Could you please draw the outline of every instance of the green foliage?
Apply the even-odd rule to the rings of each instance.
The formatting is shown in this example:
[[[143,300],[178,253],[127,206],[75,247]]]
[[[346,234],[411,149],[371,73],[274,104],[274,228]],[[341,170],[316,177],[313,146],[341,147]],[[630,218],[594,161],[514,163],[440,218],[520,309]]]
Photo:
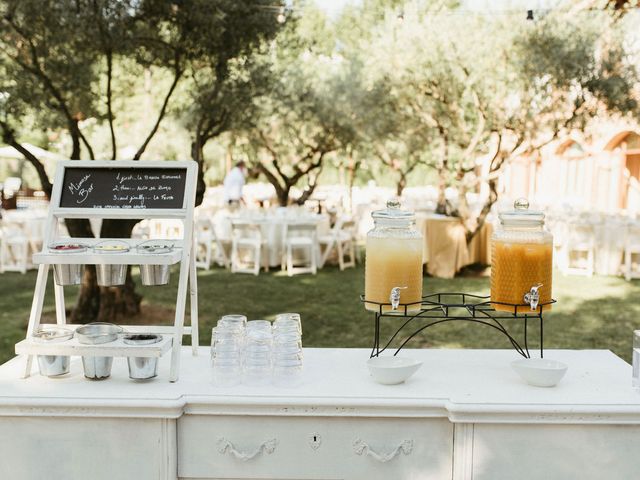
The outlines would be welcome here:
[[[477,175],[478,158],[491,159],[490,176],[495,177],[510,158],[533,150],[571,128],[581,128],[595,116],[617,112],[638,114],[636,57],[632,57],[632,19],[607,10],[556,10],[531,22],[519,17],[462,14],[456,1],[370,0],[352,4],[333,22],[312,5],[261,0],[249,3],[227,0],[179,2],[159,0],[87,1],[1,0],[0,5],[0,114],[17,134],[34,130],[62,133],[70,140],[58,143],[74,156],[94,157],[113,157],[125,145],[131,156],[190,157],[208,167],[217,164],[217,158],[204,159],[205,148],[216,154],[230,146],[235,156],[245,156],[274,184],[283,203],[294,185],[306,186],[310,195],[322,169],[348,163],[365,178],[396,182],[399,193],[410,180],[420,184],[435,176],[441,188],[454,185],[463,194],[488,179]],[[286,23],[276,21],[280,6],[288,9]],[[206,147],[211,139],[217,139],[216,146]]]
[[[265,88],[254,97],[249,113],[233,132],[235,149],[241,149],[256,170],[263,174],[274,186],[281,204],[288,204],[290,189],[305,179],[307,188],[298,202],[302,202],[311,195],[328,156],[347,145],[355,135],[350,106],[350,98],[355,85],[342,57],[332,51],[333,33],[323,17],[316,11],[287,20],[286,26],[275,40],[261,46],[250,61],[254,70],[261,73]]]
[[[402,19],[387,9],[384,18],[370,25],[368,36],[359,42],[349,41],[345,55],[364,65],[365,89],[376,93],[378,99],[363,103],[364,113],[373,121],[362,124],[363,142],[357,147],[379,157],[383,164],[397,172],[399,194],[406,183],[406,177],[420,165],[428,165],[437,172],[442,202],[444,187],[455,186],[460,194],[460,213],[471,237],[497,198],[495,181],[502,166],[511,159],[534,150],[574,128],[582,128],[594,115],[637,112],[637,103],[632,93],[639,78],[635,64],[626,52],[620,23],[606,12],[580,12],[576,15],[557,10],[534,22],[510,17],[466,14],[462,15],[438,2],[408,1],[402,8]],[[466,191],[474,191],[484,182],[490,185],[490,193],[479,218],[471,216],[465,200]],[[481,158],[488,164],[484,175],[478,175]]]

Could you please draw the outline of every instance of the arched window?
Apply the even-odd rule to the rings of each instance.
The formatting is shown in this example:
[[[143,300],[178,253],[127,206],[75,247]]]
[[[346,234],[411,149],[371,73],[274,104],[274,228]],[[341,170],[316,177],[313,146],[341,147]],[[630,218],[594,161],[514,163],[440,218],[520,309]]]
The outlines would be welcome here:
[[[572,139],[568,139],[563,142],[556,150],[556,154],[561,155],[568,157],[581,157],[585,155],[585,151],[581,144],[576,141]]]
[[[609,141],[605,147],[605,150],[612,151],[618,148],[628,151],[631,150],[640,150],[640,136],[638,133],[631,131],[625,131],[617,134]]]

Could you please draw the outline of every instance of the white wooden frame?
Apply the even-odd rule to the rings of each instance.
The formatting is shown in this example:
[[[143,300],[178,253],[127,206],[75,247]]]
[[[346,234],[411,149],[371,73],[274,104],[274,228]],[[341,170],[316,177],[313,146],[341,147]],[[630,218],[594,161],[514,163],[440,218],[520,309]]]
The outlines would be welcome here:
[[[176,382],[179,376],[180,354],[183,335],[192,335],[192,355],[197,355],[198,339],[197,283],[195,261],[194,210],[197,173],[197,163],[189,161],[62,161],[57,166],[43,244],[43,250],[33,256],[33,261],[39,265],[26,339],[15,345],[16,354],[27,356],[23,378],[30,376],[32,369],[33,355],[42,354],[136,357],[140,356],[159,357],[171,348],[170,382]],[[180,273],[176,303],[174,326],[126,326],[127,332],[161,333],[169,338],[157,344],[140,347],[125,344],[120,341],[101,345],[81,345],[74,339],[52,345],[45,345],[32,341],[40,323],[48,275],[52,264],[173,264],[180,263]],[[174,168],[186,169],[185,189],[182,208],[174,209],[64,208],[60,206],[64,175],[66,168],[157,168],[161,169]],[[131,239],[119,239],[131,246],[128,252],[115,255],[93,253],[90,249],[82,253],[56,253],[48,251],[48,246],[58,240],[58,221],[66,218],[93,218],[130,219],[145,218],[178,219],[184,221],[183,238],[176,240],[174,251],[164,254],[140,254],[135,247],[143,241]],[[63,286],[54,285],[57,325],[66,325]],[[184,327],[187,294],[190,298],[191,327]],[[74,239],[79,243],[91,245],[104,239]]]

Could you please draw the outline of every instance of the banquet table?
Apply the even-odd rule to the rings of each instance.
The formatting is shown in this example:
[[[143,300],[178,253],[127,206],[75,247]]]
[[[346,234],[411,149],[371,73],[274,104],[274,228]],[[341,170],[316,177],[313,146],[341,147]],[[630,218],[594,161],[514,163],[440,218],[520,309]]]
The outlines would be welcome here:
[[[47,210],[35,209],[33,210],[6,210],[2,212],[2,217],[0,224],[4,226],[14,226],[22,231],[29,239],[29,241],[35,244],[42,241],[44,233],[44,229],[47,218]]]
[[[167,382],[168,359],[163,357],[159,377],[147,383],[128,380],[125,359],[116,358],[111,379],[98,382],[83,379],[80,358],[72,358],[70,375],[54,379],[38,376],[19,379],[25,360],[17,357],[0,367],[0,478],[19,480],[48,478],[70,480],[157,479],[361,479],[452,480],[537,479],[627,480],[638,477],[637,453],[640,449],[640,393],[631,388],[631,367],[607,350],[546,350],[545,357],[566,362],[570,369],[556,388],[536,388],[523,383],[508,364],[519,356],[511,350],[404,350],[402,354],[423,361],[423,367],[403,385],[387,386],[375,383],[366,370],[367,349],[305,349],[303,381],[298,387],[250,386],[218,387],[212,384],[208,350],[202,347],[196,357],[185,347],[182,351],[180,381]]]
[[[269,267],[277,267],[281,266],[284,243],[285,226],[307,224],[315,225],[319,228],[326,223],[326,229],[329,230],[329,220],[327,215],[321,214],[310,214],[295,216],[288,216],[284,215],[270,214],[271,215],[249,216],[234,216],[230,217],[231,223],[239,223],[257,226],[260,228],[263,238],[266,239],[269,262]]]
[[[459,218],[436,214],[417,214],[416,216],[416,227],[422,233],[424,241],[423,254],[423,262],[426,266],[426,270],[430,275],[441,278],[453,278],[458,271],[465,266],[474,263],[490,264],[490,241],[492,226],[486,222],[468,246],[467,246],[465,229]]]

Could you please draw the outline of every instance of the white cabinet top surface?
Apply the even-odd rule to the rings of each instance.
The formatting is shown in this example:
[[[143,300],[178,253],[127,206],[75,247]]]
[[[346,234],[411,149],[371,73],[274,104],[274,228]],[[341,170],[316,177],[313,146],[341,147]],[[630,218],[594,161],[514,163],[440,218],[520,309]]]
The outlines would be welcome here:
[[[367,349],[305,349],[304,379],[301,385],[293,388],[279,388],[272,386],[249,386],[219,387],[212,384],[209,350],[201,346],[199,356],[193,357],[190,349],[183,347],[180,380],[174,384],[167,381],[167,365],[159,365],[160,377],[141,384],[128,379],[126,358],[115,358],[111,379],[91,382],[83,377],[81,359],[73,356],[70,374],[60,378],[46,378],[36,374],[26,379],[19,379],[25,359],[15,358],[0,367],[0,415],[48,415],[142,417],[178,417],[184,414],[221,414],[415,417],[446,417],[455,422],[599,423],[640,424],[640,392],[631,389],[631,367],[611,352],[603,350],[547,350],[544,357],[565,362],[570,366],[563,380],[555,388],[538,388],[525,384],[510,367],[510,362],[520,357],[511,350],[454,350],[440,349],[406,350],[402,354],[424,361],[422,367],[404,384],[392,386],[378,385],[369,375],[366,364],[369,354]],[[169,361],[166,355],[160,362]]]

